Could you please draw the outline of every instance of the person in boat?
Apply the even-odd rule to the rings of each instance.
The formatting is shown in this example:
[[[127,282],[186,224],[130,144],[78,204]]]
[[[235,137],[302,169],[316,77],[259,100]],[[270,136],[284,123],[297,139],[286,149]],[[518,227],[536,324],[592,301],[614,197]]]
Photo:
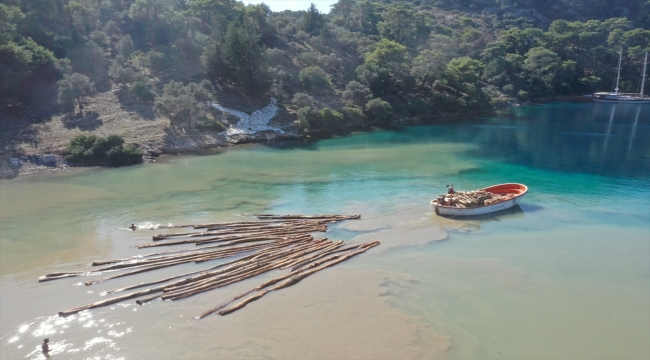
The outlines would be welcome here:
[[[453,189],[453,184],[451,185],[447,185],[448,190],[448,194],[454,194],[455,192],[454,187]]]
[[[135,231],[137,229],[137,225],[136,227],[133,223],[129,228],[130,229],[133,231]]]
[[[45,338],[43,341],[42,346],[41,344],[42,349],[42,353],[46,355],[50,352],[49,347],[48,342],[49,344],[49,338]]]

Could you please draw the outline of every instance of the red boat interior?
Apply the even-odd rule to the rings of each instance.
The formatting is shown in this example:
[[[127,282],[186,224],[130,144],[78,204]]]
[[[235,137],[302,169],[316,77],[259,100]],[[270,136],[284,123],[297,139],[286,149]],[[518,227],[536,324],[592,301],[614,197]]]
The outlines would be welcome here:
[[[485,188],[483,190],[496,194],[511,194],[515,196],[520,195],[526,193],[528,189],[525,185],[513,183],[506,184],[501,184]]]

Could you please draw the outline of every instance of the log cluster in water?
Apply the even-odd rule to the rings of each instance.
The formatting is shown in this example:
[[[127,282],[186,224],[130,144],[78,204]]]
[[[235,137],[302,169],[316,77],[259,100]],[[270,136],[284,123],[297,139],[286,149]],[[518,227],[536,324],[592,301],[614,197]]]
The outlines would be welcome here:
[[[93,261],[93,271],[79,271],[47,274],[38,279],[42,282],[71,277],[86,276],[109,273],[109,275],[84,282],[88,286],[113,279],[161,269],[192,262],[199,263],[226,258],[234,259],[194,271],[108,291],[109,294],[145,288],[83,306],[59,312],[59,316],[67,316],[85,310],[109,305],[135,298],[137,303],[141,305],[155,299],[178,300],[216,289],[278,269],[291,269],[286,273],[274,278],[198,316],[201,318],[213,313],[224,315],[235,311],[273,291],[288,287],[317,272],[356,256],[379,244],[377,241],[355,245],[344,246],[343,241],[333,241],[326,238],[314,238],[311,233],[327,231],[327,224],[350,219],[359,219],[360,215],[320,215],[316,216],[257,214],[258,221],[248,221],[174,226],[174,228],[191,227],[197,231],[183,232],[153,236],[153,242],[137,248],[159,247],[194,244],[194,247],[177,249],[139,255],[128,258]],[[236,304],[228,307],[233,302],[248,295],[252,295]]]

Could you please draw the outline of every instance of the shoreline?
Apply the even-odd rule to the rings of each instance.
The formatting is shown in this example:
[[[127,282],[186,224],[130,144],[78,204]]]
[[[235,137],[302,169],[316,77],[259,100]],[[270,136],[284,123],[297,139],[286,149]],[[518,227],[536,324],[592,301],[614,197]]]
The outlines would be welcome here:
[[[416,126],[448,123],[460,119],[475,116],[491,114],[497,114],[509,107],[482,111],[444,114],[426,119],[412,118],[407,118],[395,123],[386,124],[380,123],[372,123],[357,125],[331,130],[323,130],[304,132],[287,131],[286,135],[281,135],[264,131],[227,138],[220,132],[208,142],[199,144],[191,133],[182,138],[183,143],[178,143],[158,149],[142,149],[144,153],[142,164],[154,162],[161,157],[191,155],[211,155],[219,152],[223,149],[234,149],[243,145],[258,144],[276,144],[288,141],[316,141],[331,138],[335,136],[345,136],[355,132],[375,131],[372,129],[383,129],[398,128],[404,126]],[[93,167],[112,168],[95,165],[77,165],[69,164],[59,150],[55,150],[47,154],[56,156],[55,165],[38,164],[24,159],[34,154],[26,154],[17,158],[22,162],[17,166],[12,166],[9,160],[15,156],[0,153],[0,179],[9,180],[22,178],[29,175],[48,173],[54,173],[75,168],[89,168]],[[538,99],[533,102],[517,103],[511,106],[528,106],[552,102],[587,102],[592,99],[577,95]]]

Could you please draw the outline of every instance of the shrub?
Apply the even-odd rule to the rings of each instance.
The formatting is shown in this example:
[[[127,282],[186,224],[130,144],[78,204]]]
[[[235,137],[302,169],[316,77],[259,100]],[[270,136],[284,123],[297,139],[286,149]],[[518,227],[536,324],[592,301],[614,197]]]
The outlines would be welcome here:
[[[220,122],[215,120],[211,120],[211,121],[203,123],[197,124],[196,126],[199,130],[204,131],[211,131],[220,132],[225,131],[228,129],[227,128],[224,124]]]
[[[330,55],[322,55],[318,57],[318,61],[320,65],[327,69],[331,71],[340,71],[343,67],[343,60],[335,54],[331,53]]]
[[[366,116],[370,119],[379,122],[388,122],[392,119],[393,115],[393,111],[392,107],[389,103],[378,98],[376,98],[369,101],[368,102],[365,107]]]
[[[65,75],[63,79],[57,82],[58,90],[58,102],[65,111],[73,111],[75,108],[75,100],[80,107],[83,99],[94,94],[95,92],[95,84],[91,82],[87,76],[78,73],[74,73],[71,75]]]
[[[95,161],[95,156],[93,153],[93,145],[97,139],[97,135],[87,134],[82,134],[72,139],[70,145],[68,146],[66,159],[71,162],[82,163],[86,160],[91,161],[89,160]]]
[[[430,114],[430,110],[429,105],[426,101],[421,98],[412,98],[408,100],[407,107],[409,115],[413,117],[422,118],[422,119],[427,118]]]
[[[303,53],[299,54],[298,59],[301,63],[307,66],[314,66],[318,63],[318,59],[317,55],[311,52],[301,52]]]
[[[212,86],[206,79],[199,84],[193,83],[184,86],[182,82],[177,82],[172,80],[163,87],[163,94],[155,99],[154,110],[158,113],[168,117],[174,122],[180,122],[184,119],[190,126],[192,120],[206,118],[207,102],[212,99],[211,90]]]
[[[113,166],[120,166],[138,163],[142,161],[142,153],[135,145],[131,144],[124,146],[124,140],[119,136],[115,135],[111,135],[105,138],[90,134],[82,134],[72,139],[67,149],[67,154],[66,158],[69,162],[73,163],[89,165],[105,164]]]
[[[297,113],[298,121],[298,128],[303,131],[313,127],[312,123],[316,122],[320,114],[309,106],[307,106],[299,109]]]
[[[187,86],[189,90],[193,95],[196,101],[201,102],[206,102],[212,100],[212,94],[215,90],[213,86],[209,81],[204,79],[199,83],[189,83]]]
[[[310,66],[300,71],[299,76],[300,83],[307,89],[317,91],[330,89],[331,85],[326,74],[320,67],[314,66]]]
[[[125,57],[125,59],[129,59],[132,53],[134,52],[135,48],[134,44],[130,35],[126,35],[116,44],[116,48],[119,54]]]
[[[327,129],[335,129],[341,127],[343,123],[344,118],[343,114],[336,111],[328,108],[323,108],[319,113],[319,118],[320,122],[319,127]]]
[[[108,74],[113,80],[117,84],[122,86],[126,86],[128,84],[133,80],[134,74],[133,70],[129,67],[125,67],[120,64],[117,58],[112,64],[109,70]]]
[[[311,96],[307,94],[303,93],[295,93],[291,101],[291,103],[297,107],[298,108],[309,107],[313,107],[314,103],[314,98]]]
[[[341,96],[345,99],[361,105],[365,103],[372,95],[371,90],[366,86],[359,82],[353,80],[346,85],[346,89]]]
[[[303,130],[335,129],[341,127],[344,121],[344,117],[341,113],[331,109],[325,108],[320,111],[317,111],[310,107],[303,107],[298,110],[298,127]]]
[[[365,117],[362,109],[356,106],[345,106],[342,110],[345,122],[349,124],[357,125],[363,123]]]
[[[131,89],[132,94],[141,102],[150,102],[154,100],[156,96],[155,93],[151,91],[145,82],[141,81],[136,81],[133,85]]]
[[[158,71],[164,70],[167,64],[167,58],[164,53],[154,51],[150,51],[146,54],[148,66],[151,70]]]
[[[142,152],[133,144],[129,144],[121,148],[113,148],[105,153],[109,165],[114,166],[120,166],[134,164],[142,162]]]
[[[94,30],[90,35],[90,39],[96,43],[101,46],[104,46],[106,43],[106,38],[107,40],[106,34],[102,31],[98,30]]]

